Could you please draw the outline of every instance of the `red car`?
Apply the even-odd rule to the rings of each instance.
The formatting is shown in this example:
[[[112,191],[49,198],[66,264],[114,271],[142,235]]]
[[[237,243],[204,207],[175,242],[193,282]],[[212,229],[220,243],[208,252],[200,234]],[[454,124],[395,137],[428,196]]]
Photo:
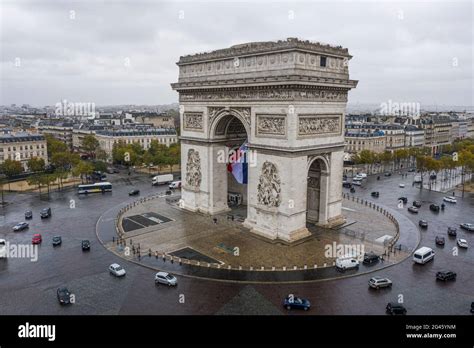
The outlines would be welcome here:
[[[41,244],[42,240],[42,238],[41,234],[34,234],[32,240],[32,244]]]

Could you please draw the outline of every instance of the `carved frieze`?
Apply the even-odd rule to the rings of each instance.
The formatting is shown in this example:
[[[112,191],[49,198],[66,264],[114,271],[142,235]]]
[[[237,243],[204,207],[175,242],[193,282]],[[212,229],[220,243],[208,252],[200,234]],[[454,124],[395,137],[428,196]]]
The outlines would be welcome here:
[[[203,131],[204,127],[203,126],[203,113],[201,112],[185,112],[183,116],[184,129],[186,130],[193,131]]]
[[[262,115],[258,114],[256,120],[257,124],[256,133],[258,135],[264,135],[285,136],[286,134],[286,117],[283,115]]]
[[[259,182],[257,188],[257,195],[258,203],[262,204],[269,207],[279,207],[281,203],[281,180],[277,169],[275,165],[271,162],[265,161],[262,166],[261,175],[260,173]]]
[[[298,134],[301,136],[311,135],[326,134],[340,134],[342,130],[342,121],[341,115],[300,115],[298,118]]]
[[[194,149],[189,149],[187,154],[186,175],[186,183],[189,189],[199,189],[201,182],[202,178],[201,169],[201,163],[200,156],[198,151]]]
[[[238,101],[247,100],[251,101],[256,100],[276,100],[283,101],[287,100],[304,101],[324,101],[347,102],[347,92],[340,90],[329,90],[310,89],[304,90],[275,87],[271,89],[260,89],[256,88],[248,89],[223,90],[209,91],[182,91],[179,96],[180,102],[193,101]]]

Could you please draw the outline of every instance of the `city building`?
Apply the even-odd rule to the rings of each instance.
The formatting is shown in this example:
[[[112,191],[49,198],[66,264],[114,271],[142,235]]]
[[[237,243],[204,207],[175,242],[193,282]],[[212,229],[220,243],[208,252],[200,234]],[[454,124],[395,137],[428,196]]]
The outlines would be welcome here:
[[[66,122],[58,121],[60,122],[48,121],[41,121],[38,126],[38,130],[41,134],[46,135],[50,135],[55,138],[65,143],[68,147],[71,151],[73,147],[73,128],[74,126],[72,122]]]
[[[429,118],[423,118],[420,123],[421,127],[425,130],[425,146],[430,147],[433,155],[439,152],[441,146],[449,144],[452,142],[451,135],[452,123],[450,117],[445,117],[433,116]]]
[[[47,145],[45,137],[39,134],[19,133],[15,134],[10,134],[0,135],[0,165],[7,159],[20,161],[25,171],[28,170],[27,165],[28,160],[34,157],[42,158],[47,165],[48,161],[47,150]]]
[[[77,152],[84,152],[82,148],[83,140],[85,136],[89,135],[94,134],[98,131],[105,130],[106,128],[105,126],[97,125],[91,125],[85,124],[80,124],[74,125],[74,126],[72,134],[72,146],[74,151]]]
[[[112,160],[112,154],[113,146],[120,141],[122,141],[127,144],[137,143],[141,145],[146,151],[154,139],[161,144],[168,146],[178,142],[178,137],[176,131],[172,129],[150,128],[144,129],[135,128],[133,129],[105,130],[96,131],[96,137],[98,140],[101,148],[107,154],[108,160]]]
[[[371,132],[352,132],[346,131],[345,136],[345,152],[349,154],[349,158],[353,155],[358,153],[363,150],[368,150],[377,153],[383,153],[386,149],[386,134],[382,131],[379,130]]]
[[[425,132],[423,129],[413,125],[407,125],[405,128],[405,148],[416,147],[423,147],[425,144]]]

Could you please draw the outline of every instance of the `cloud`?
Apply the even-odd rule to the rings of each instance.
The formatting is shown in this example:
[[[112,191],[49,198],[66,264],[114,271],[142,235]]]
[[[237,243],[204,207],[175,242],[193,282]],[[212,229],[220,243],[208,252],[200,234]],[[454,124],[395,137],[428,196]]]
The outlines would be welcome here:
[[[296,37],[345,46],[353,56],[350,64],[351,78],[359,80],[359,86],[350,93],[350,102],[380,103],[387,100],[410,101],[456,105],[473,105],[473,5],[471,1],[442,2],[438,1],[386,1],[382,2],[362,1],[325,1],[288,3],[279,1],[236,2],[222,1],[173,1],[121,0],[98,2],[87,0],[73,1],[2,1],[0,41],[2,54],[0,62],[1,84],[0,104],[27,103],[34,105],[51,105],[65,97],[69,100],[94,102],[98,105],[129,103],[164,104],[177,101],[177,95],[169,86],[178,78],[177,60],[183,55],[222,48],[243,42],[275,40]],[[18,58],[21,66],[14,66]]]

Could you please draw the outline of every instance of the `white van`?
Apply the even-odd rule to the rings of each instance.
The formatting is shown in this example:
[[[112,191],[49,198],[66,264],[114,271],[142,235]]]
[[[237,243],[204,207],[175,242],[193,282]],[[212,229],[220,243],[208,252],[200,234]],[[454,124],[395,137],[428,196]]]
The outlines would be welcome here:
[[[356,258],[350,257],[345,257],[343,258],[337,258],[336,261],[336,268],[340,270],[343,270],[355,268],[359,269],[359,262]]]
[[[181,188],[181,181],[174,181],[170,184],[169,185],[169,189],[177,189]]]
[[[435,253],[432,248],[426,247],[422,247],[420,248],[414,252],[413,257],[413,261],[416,263],[420,264],[424,264],[433,259],[435,254]]]
[[[7,257],[6,252],[7,251],[6,248],[6,241],[4,239],[0,239],[0,258],[5,258]]]
[[[152,185],[161,185],[168,184],[172,182],[173,182],[173,174],[165,174],[163,175],[159,175],[152,178]]]

